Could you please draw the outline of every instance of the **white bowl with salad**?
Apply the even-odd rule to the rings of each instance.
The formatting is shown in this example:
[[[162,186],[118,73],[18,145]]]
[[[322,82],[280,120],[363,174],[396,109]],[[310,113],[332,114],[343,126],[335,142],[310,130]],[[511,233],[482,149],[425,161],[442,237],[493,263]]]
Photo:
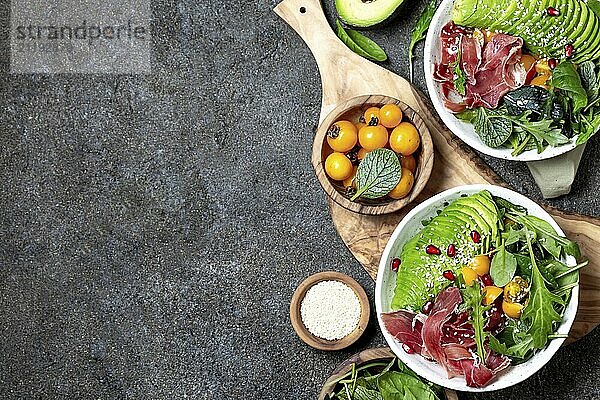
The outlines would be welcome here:
[[[492,391],[515,385],[531,376],[548,362],[567,337],[577,312],[579,288],[579,269],[587,263],[576,264],[580,254],[577,244],[564,237],[564,233],[548,213],[536,203],[509,189],[491,185],[468,185],[447,190],[422,203],[405,216],[393,233],[382,255],[376,283],[375,301],[379,324],[391,349],[410,368],[423,378],[450,389],[473,392]]]
[[[443,0],[432,19],[426,38],[424,66],[428,91],[437,112],[452,132],[473,148],[485,154],[498,158],[520,161],[535,161],[558,156],[585,142],[600,129],[600,96],[598,83],[600,79],[600,8],[582,1],[562,0],[557,2],[520,0]]]

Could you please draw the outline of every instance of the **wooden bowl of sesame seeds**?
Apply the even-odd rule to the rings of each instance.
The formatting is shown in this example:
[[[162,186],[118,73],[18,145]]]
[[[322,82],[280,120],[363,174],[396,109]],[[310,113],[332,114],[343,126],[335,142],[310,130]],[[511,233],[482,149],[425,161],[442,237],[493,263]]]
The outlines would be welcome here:
[[[325,271],[310,276],[301,283],[293,294],[290,305],[290,317],[292,325],[300,339],[313,348],[330,351],[343,349],[355,343],[363,334],[368,324],[370,316],[370,305],[366,293],[359,283],[349,276],[335,271]]]

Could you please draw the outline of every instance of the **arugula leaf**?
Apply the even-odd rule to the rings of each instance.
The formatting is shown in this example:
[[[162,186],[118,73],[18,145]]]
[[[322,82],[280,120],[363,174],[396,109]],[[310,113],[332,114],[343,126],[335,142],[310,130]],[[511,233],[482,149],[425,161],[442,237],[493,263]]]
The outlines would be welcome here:
[[[466,78],[464,73],[461,68],[461,53],[460,48],[457,53],[457,57],[454,62],[450,64],[450,67],[453,67],[453,71],[456,76],[454,80],[454,86],[458,93],[464,96],[466,92]]]
[[[533,339],[531,335],[527,335],[525,338],[509,347],[504,343],[500,342],[497,338],[492,335],[488,335],[489,339],[488,344],[491,350],[495,351],[497,353],[507,355],[511,357],[517,357],[515,358],[525,359],[530,351],[533,349]]]
[[[511,135],[513,127],[511,121],[506,118],[502,118],[500,114],[496,111],[486,109],[482,107],[478,107],[476,113],[475,118],[473,122],[474,130],[486,145],[492,147],[498,147],[505,143]]]
[[[524,321],[529,323],[529,328],[526,332],[532,336],[532,344],[534,348],[540,349],[544,347],[548,341],[548,336],[554,332],[554,323],[561,322],[561,315],[554,309],[554,304],[564,304],[562,298],[548,290],[536,262],[532,247],[531,240],[527,234],[526,236],[527,244],[531,261],[532,271],[530,297],[528,302],[523,311],[521,318]]]
[[[381,148],[373,150],[366,155],[358,167],[355,180],[357,187],[357,193],[350,199],[353,201],[360,197],[371,199],[382,197],[386,195],[397,185],[401,178],[401,165],[397,156],[392,150]]]
[[[576,114],[586,106],[588,102],[587,94],[582,85],[580,77],[575,68],[572,62],[564,60],[552,71],[552,85],[556,88],[564,92],[572,100],[573,106],[572,114]]]
[[[379,389],[384,400],[406,400],[410,399],[421,400],[440,400],[431,387],[419,379],[407,374],[400,372],[387,372],[379,377],[378,382]]]
[[[515,274],[517,267],[517,261],[514,255],[506,250],[505,245],[501,245],[497,250],[492,259],[490,269],[490,274],[496,286],[503,287],[511,281]]]
[[[477,353],[481,360],[485,360],[485,353],[484,342],[486,335],[483,329],[487,320],[486,319],[483,313],[492,307],[490,306],[483,306],[482,303],[484,296],[478,282],[474,282],[471,286],[468,286],[464,289],[462,291],[464,303],[467,308],[471,309],[471,323],[472,323],[475,335],[475,340],[477,347]]]
[[[546,221],[533,215],[515,215],[514,213],[510,215],[512,218],[534,232],[538,238],[538,242],[553,256],[558,260],[561,256],[561,250],[564,250],[566,254],[571,255],[578,259],[581,255],[579,247],[576,243],[564,237],[559,236],[552,226]]]
[[[584,131],[580,132],[576,142],[578,145],[586,142],[600,130],[600,111],[594,115],[594,116],[590,118],[585,116],[586,115],[581,115],[582,124]]]
[[[336,21],[337,31],[337,35],[352,51],[361,56],[370,60],[377,61],[383,61],[387,60],[387,56],[384,50],[372,40],[352,29],[345,30],[338,19]]]
[[[512,121],[519,127],[528,133],[532,134],[541,145],[544,141],[553,146],[558,146],[564,144],[569,143],[569,138],[562,134],[562,130],[558,128],[550,128],[554,121],[550,119],[543,119],[539,121],[531,121],[527,118],[530,113],[526,112],[517,118],[513,118]]]
[[[411,39],[408,50],[410,79],[411,83],[413,80],[413,66],[414,48],[417,43],[425,39],[425,34],[428,29],[432,19],[435,13],[436,7],[436,0],[432,0],[425,8],[422,13],[413,29],[411,36]]]

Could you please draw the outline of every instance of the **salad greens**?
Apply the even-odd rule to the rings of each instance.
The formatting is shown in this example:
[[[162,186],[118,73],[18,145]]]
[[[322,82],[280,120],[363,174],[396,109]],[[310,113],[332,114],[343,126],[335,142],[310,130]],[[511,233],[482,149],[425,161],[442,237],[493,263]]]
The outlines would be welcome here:
[[[425,39],[426,35],[425,35],[429,27],[435,13],[437,6],[436,4],[437,0],[431,0],[422,12],[416,24],[413,28],[410,41],[408,50],[409,66],[409,73],[410,81],[413,82],[413,68],[414,48],[417,43]]]
[[[337,31],[337,35],[352,51],[361,56],[374,61],[383,61],[387,60],[387,56],[384,50],[375,42],[357,31],[350,29],[345,30],[339,20],[336,20]]]
[[[577,243],[559,235],[550,222],[528,213],[526,209],[484,190],[477,193],[459,197],[448,203],[424,224],[423,228],[405,243],[397,257],[402,261],[396,272],[396,284],[390,312],[382,315],[383,324],[393,336],[412,352],[424,355],[419,336],[427,346],[425,357],[431,357],[445,368],[454,368],[466,378],[467,386],[483,387],[503,368],[526,361],[546,346],[551,339],[567,337],[557,332],[570,299],[572,288],[578,285],[578,270],[588,264],[567,265],[564,260],[569,256],[579,259],[581,254]],[[467,362],[456,365],[452,357],[460,357]],[[451,353],[444,352],[451,348]]]
[[[408,399],[431,400],[439,400],[445,398],[440,387],[421,379],[399,359],[394,358],[389,362],[383,362],[379,361],[366,364],[358,367],[353,363],[351,371],[344,375],[336,381],[334,389],[329,395],[328,399],[351,400],[403,400]]]

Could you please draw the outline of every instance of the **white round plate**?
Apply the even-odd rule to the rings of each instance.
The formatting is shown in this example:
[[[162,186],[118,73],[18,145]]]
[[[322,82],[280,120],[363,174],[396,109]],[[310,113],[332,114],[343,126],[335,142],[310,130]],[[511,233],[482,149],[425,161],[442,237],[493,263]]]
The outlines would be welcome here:
[[[505,148],[492,148],[484,144],[475,132],[472,124],[458,120],[444,105],[444,99],[440,83],[433,80],[434,65],[440,60],[441,45],[440,36],[441,30],[451,19],[451,11],[454,0],[443,0],[437,10],[430,25],[427,35],[424,50],[424,70],[428,93],[437,112],[443,121],[453,133],[471,147],[487,155],[498,158],[517,161],[536,161],[551,158],[568,152],[576,147],[576,136],[569,143],[558,147],[548,146],[543,152],[538,154],[536,150],[528,150],[515,157],[511,153],[513,149]]]
[[[565,339],[554,339],[550,341],[547,347],[539,352],[525,363],[509,367],[498,374],[492,382],[483,388],[468,387],[463,376],[456,377],[449,379],[443,367],[433,361],[428,361],[418,354],[408,354],[402,349],[401,344],[386,329],[381,318],[382,313],[393,311],[390,307],[396,283],[396,275],[389,266],[393,258],[399,254],[405,243],[423,228],[421,221],[436,215],[436,211],[443,208],[445,202],[450,202],[464,194],[469,195],[486,189],[493,195],[501,197],[517,205],[525,207],[530,214],[548,221],[559,234],[564,236],[564,232],[547,212],[533,201],[518,193],[508,189],[492,185],[466,185],[447,190],[423,202],[406,215],[396,228],[388,242],[381,258],[376,282],[375,295],[376,312],[380,327],[388,344],[394,353],[410,368],[422,377],[441,386],[459,391],[478,392],[492,391],[506,388],[525,380],[544,366],[561,346]],[[572,295],[564,314],[562,323],[557,331],[561,334],[568,334],[576,315],[578,304],[579,286],[572,288]],[[575,257],[570,256],[565,260],[568,265],[576,265]]]

